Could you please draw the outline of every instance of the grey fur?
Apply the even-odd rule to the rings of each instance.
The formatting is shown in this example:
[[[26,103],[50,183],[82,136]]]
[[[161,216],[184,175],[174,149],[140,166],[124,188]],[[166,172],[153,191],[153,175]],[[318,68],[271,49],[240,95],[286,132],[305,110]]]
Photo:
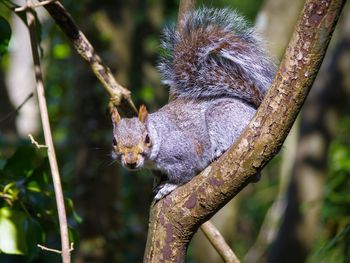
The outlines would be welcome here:
[[[252,99],[256,96],[252,94],[250,86],[254,85],[259,93],[260,98],[263,98],[274,76],[276,68],[272,60],[265,52],[263,42],[253,28],[248,26],[247,22],[233,10],[227,9],[213,9],[203,8],[187,15],[184,30],[179,33],[174,26],[164,29],[162,46],[165,51],[160,60],[159,69],[161,73],[163,83],[170,86],[171,97],[189,97],[196,98],[225,96],[237,97],[258,106]],[[209,41],[202,43],[200,38],[196,38],[194,33],[202,29],[203,34],[207,34]],[[248,88],[243,87],[236,79],[241,78]],[[185,58],[193,56],[193,59],[184,60],[178,58]],[[179,72],[176,68],[185,68],[186,70]],[[218,33],[224,37],[216,36]],[[190,45],[188,39],[192,39]]]
[[[163,47],[169,52],[163,56],[159,67],[163,75],[165,83],[170,85],[170,93],[173,98],[169,103],[157,111],[149,115],[143,123],[138,118],[122,119],[117,123],[114,119],[114,137],[118,145],[113,152],[112,156],[130,169],[125,160],[128,156],[138,163],[132,165],[134,169],[145,167],[158,171],[167,178],[161,182],[161,175],[156,177],[156,194],[155,199],[159,199],[166,195],[179,185],[186,183],[229,148],[240,135],[254,115],[257,107],[265,94],[274,76],[275,67],[262,49],[261,42],[252,28],[247,27],[246,22],[232,10],[201,9],[193,14],[188,15],[185,29],[182,36],[173,29],[165,29]],[[152,145],[146,145],[148,135]],[[119,149],[124,149],[122,153]]]

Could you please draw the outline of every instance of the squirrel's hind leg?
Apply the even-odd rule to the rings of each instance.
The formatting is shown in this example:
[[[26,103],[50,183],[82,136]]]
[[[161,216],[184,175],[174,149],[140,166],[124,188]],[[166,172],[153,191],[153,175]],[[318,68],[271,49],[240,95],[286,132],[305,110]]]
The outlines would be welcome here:
[[[162,172],[157,170],[153,170],[152,172],[153,180],[153,192],[155,193],[157,188],[163,183],[165,183],[167,180],[167,175],[163,173]]]
[[[154,189],[155,197],[153,198],[157,201],[159,200],[170,193],[179,186],[176,184],[174,184],[165,182],[158,185],[158,187]]]
[[[163,173],[160,171],[154,170],[156,171],[152,171],[153,177],[154,178],[153,185],[153,190],[154,198],[157,202],[159,200],[170,193],[171,192],[179,185],[177,184],[170,183],[169,184],[167,175]]]

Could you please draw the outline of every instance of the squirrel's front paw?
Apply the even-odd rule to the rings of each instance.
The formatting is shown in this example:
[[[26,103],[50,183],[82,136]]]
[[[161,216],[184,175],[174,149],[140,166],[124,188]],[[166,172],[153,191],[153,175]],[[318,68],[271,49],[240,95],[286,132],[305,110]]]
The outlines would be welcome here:
[[[178,185],[169,183],[162,183],[164,184],[160,184],[155,190],[156,194],[154,198],[157,202],[159,200],[170,193],[175,189],[179,186]]]

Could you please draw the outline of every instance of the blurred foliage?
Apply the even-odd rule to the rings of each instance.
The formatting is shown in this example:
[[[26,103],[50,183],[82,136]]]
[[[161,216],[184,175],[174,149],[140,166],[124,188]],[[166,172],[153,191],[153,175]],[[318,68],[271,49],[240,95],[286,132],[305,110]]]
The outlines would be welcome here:
[[[58,262],[60,261],[60,256],[44,253],[37,247],[37,243],[43,245],[50,247],[60,247],[59,227],[57,217],[56,204],[49,173],[49,167],[45,149],[43,150],[35,150],[33,145],[24,144],[18,147],[13,155],[7,159],[0,158],[0,245],[0,262],[9,262],[15,258],[20,262]],[[81,222],[81,218],[76,214],[71,200],[68,198],[65,199],[68,214],[71,215],[70,224],[76,227],[77,222]],[[77,235],[74,229],[70,228],[72,242],[78,243]],[[15,257],[9,255],[21,255],[21,257]]]
[[[350,258],[350,185],[350,117],[348,113],[340,123],[338,129],[338,136],[332,143],[329,152],[329,172],[324,192],[324,200],[321,213],[322,227],[321,235],[317,240],[315,247],[309,262],[349,262]],[[349,113],[349,108],[347,112]]]
[[[124,170],[116,171],[116,166],[110,167],[111,160],[109,155],[111,139],[109,120],[105,114],[108,99],[100,84],[92,74],[89,68],[72,49],[71,45],[49,16],[41,26],[41,43],[47,47],[42,55],[46,66],[45,84],[51,124],[62,176],[65,182],[65,193],[73,198],[79,212],[84,219],[79,228],[81,242],[80,251],[81,256],[90,262],[139,262],[142,257],[147,232],[148,208],[151,201],[152,180],[147,170],[132,174]],[[177,16],[178,1],[167,1],[166,4],[158,0],[133,2],[119,1],[98,1],[86,0],[83,4],[77,5],[72,1],[66,0],[62,3],[72,15],[104,61],[109,65],[114,72],[119,72],[121,67],[127,67],[126,86],[132,90],[133,99],[137,105],[144,103],[153,111],[167,102],[167,89],[159,85],[159,76],[157,82],[150,81],[145,71],[145,61],[156,67],[159,48],[159,38],[161,29],[165,24],[174,23]],[[47,175],[48,169],[46,157],[27,145],[27,162],[33,158],[43,158],[42,179],[48,180],[42,195],[25,188],[22,196],[37,194],[38,204],[26,202],[28,209],[36,214],[43,214],[39,219],[30,215],[41,225],[42,242],[46,241],[49,247],[57,247],[57,225],[47,219],[43,224],[40,220],[46,215],[49,194],[52,190]],[[257,187],[263,188],[260,197],[267,202],[256,202],[262,206],[256,206],[247,198],[242,207],[246,212],[238,224],[243,226],[237,239],[242,239],[244,243],[243,250],[253,242],[251,234],[257,232],[265,210],[273,199],[270,183],[271,178],[262,184],[256,184],[248,191],[258,191]],[[197,5],[238,8],[240,12],[252,21],[263,1],[199,1]],[[121,33],[117,38],[104,28],[96,27],[101,12],[106,15],[108,20],[115,27],[113,32],[118,32],[118,25],[128,30],[126,39]],[[130,65],[118,65],[120,55],[112,48],[120,42],[131,40],[126,52],[130,52]],[[148,10],[157,5],[162,7],[163,17],[162,24],[151,24]],[[30,254],[38,261],[53,262],[58,259],[57,255],[41,252],[36,249]],[[14,202],[14,208],[5,202],[3,207],[26,214],[18,201]],[[23,151],[19,142],[10,152],[15,152],[14,156],[4,156],[4,165],[8,162],[5,158],[17,158],[17,151]],[[51,220],[55,220],[56,213],[52,199],[50,211]],[[24,166],[20,165],[15,173],[22,179]],[[30,176],[27,185],[36,185],[36,177]],[[131,14],[130,22],[125,17],[125,13]],[[106,217],[115,218],[106,223]],[[47,256],[55,258],[48,261]],[[82,162],[87,164],[80,168]],[[74,215],[73,208],[70,215]],[[109,170],[115,171],[110,174]]]
[[[11,34],[11,28],[8,22],[5,18],[0,16],[0,56],[7,52],[7,48],[10,40]]]
[[[48,15],[38,27],[43,50],[41,54],[44,63],[46,92],[51,124],[63,181],[69,218],[71,240],[76,242],[74,256],[83,262],[141,262],[147,233],[148,211],[151,200],[152,179],[148,171],[131,173],[114,164],[110,157],[111,139],[111,126],[106,112],[108,100],[107,95],[86,64],[76,53],[67,39]],[[87,0],[79,2],[64,0],[63,4],[72,15],[104,61],[124,81],[123,85],[131,89],[133,98],[137,105],[145,104],[153,111],[167,102],[167,89],[160,85],[158,75],[149,72],[149,67],[155,68],[159,51],[159,38],[162,26],[176,21],[178,1],[149,0],[145,1],[101,1]],[[45,149],[38,150],[18,137],[16,143],[11,144],[0,134],[0,262],[59,262],[60,257],[52,253],[40,251],[36,246],[37,242],[53,248],[59,247],[59,232],[53,192]],[[342,262],[349,257],[349,179],[349,135],[350,119],[342,123],[340,137],[332,145],[330,153],[330,174],[328,179],[322,216],[324,229],[323,234],[318,241],[310,262]],[[259,183],[249,185],[240,195],[239,218],[233,244],[236,253],[241,258],[255,241],[266,212],[275,198],[278,188],[278,168],[280,161],[278,156],[271,161]],[[200,0],[197,5],[235,8],[252,22],[264,1],[255,0],[211,1]],[[0,53],[11,44],[8,27],[11,16],[9,9],[0,4],[0,24]],[[10,58],[8,54],[1,57],[2,71],[5,75]],[[151,23],[154,13],[153,7],[159,7],[160,23]],[[111,26],[111,30],[107,30],[107,23],[98,26],[102,16]],[[125,42],[128,49],[116,49]],[[188,262],[193,262],[190,246]],[[42,133],[35,137],[42,142]],[[9,3],[9,0],[0,0],[0,3]],[[75,212],[73,204],[83,220]],[[128,61],[123,60],[126,52]]]
[[[199,0],[196,5],[199,6],[213,6],[221,8],[228,7],[235,9],[247,19],[251,22],[253,23],[255,19],[255,17],[257,13],[260,9],[264,1],[258,0],[244,0],[246,1],[238,0],[219,0],[215,1],[215,5],[213,1],[203,0]]]

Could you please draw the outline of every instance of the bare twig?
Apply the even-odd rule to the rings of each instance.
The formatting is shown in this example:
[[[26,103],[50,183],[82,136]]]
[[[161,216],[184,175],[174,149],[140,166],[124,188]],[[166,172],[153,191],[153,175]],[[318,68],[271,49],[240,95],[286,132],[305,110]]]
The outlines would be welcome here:
[[[33,138],[32,134],[28,134],[28,136],[30,139],[32,144],[34,144],[38,149],[43,148],[48,148],[48,146],[46,145],[40,144]]]
[[[58,254],[62,254],[62,251],[54,249],[49,248],[39,244],[36,245],[43,250],[53,252]],[[74,244],[75,243],[71,242],[69,250],[70,252],[74,250]]]
[[[231,249],[226,242],[223,237],[214,225],[209,221],[208,221],[203,224],[202,223],[201,229],[204,234],[208,239],[209,241],[213,246],[225,262],[230,263],[240,263],[240,262],[234,253]]]
[[[133,116],[137,113],[137,109],[131,99],[130,91],[122,86],[117,82],[108,66],[104,64],[89,41],[79,28],[71,16],[66,10],[60,2],[53,2],[44,6],[60,28],[72,42],[74,47],[81,57],[88,62],[95,75],[103,85],[110,97],[110,108],[115,107],[120,107],[127,116]]]
[[[25,11],[29,8],[35,9],[35,8],[43,6],[51,3],[54,2],[59,1],[57,0],[46,0],[48,1],[43,1],[37,4],[31,4],[33,5],[29,7],[26,3],[25,5],[14,9],[15,12],[21,12]]]
[[[29,31],[33,58],[36,81],[36,86],[42,123],[49,161],[51,169],[52,176],[55,194],[58,213],[60,230],[61,237],[62,255],[62,259],[63,263],[70,263],[70,251],[69,242],[67,221],[63,196],[60,177],[58,167],[57,160],[55,154],[54,146],[52,137],[47,108],[44,87],[38,51],[38,46],[36,38],[36,33],[34,10],[30,8],[27,11],[27,20]],[[27,0],[25,4],[29,7],[32,6],[31,0]]]
[[[177,29],[178,31],[182,31],[184,27],[185,18],[187,14],[194,10],[196,0],[181,0],[179,6],[178,16],[177,23]]]
[[[65,9],[61,3],[57,0],[44,0],[46,1],[39,0],[39,4],[26,3],[23,7],[14,8],[14,12],[20,12],[41,6],[45,7],[57,24],[72,42],[75,49],[89,64],[96,77],[100,80],[110,97],[110,102],[109,106],[111,110],[114,107],[120,107],[125,115],[129,116],[133,116],[137,113],[137,109],[131,99],[131,95],[130,91],[122,86],[117,82],[108,66],[104,64],[99,56],[91,44],[86,37],[78,27],[69,13]]]
[[[0,123],[6,120],[12,115],[16,113],[24,106],[27,101],[33,97],[33,92],[31,92],[24,100],[17,108],[10,112],[0,119]]]

